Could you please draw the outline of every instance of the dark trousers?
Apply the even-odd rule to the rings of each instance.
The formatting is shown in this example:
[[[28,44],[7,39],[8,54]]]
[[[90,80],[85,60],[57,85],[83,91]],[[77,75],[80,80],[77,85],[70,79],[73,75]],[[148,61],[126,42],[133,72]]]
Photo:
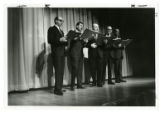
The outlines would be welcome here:
[[[121,79],[122,75],[122,59],[111,59],[111,67],[113,65],[114,66],[115,80],[119,81]]]
[[[64,69],[65,57],[63,56],[54,56],[54,58],[53,56],[54,60],[55,74],[55,90],[60,91],[62,90],[63,82]]]
[[[112,61],[111,63],[111,57],[109,56],[109,52],[108,52],[104,54],[103,65],[103,71],[102,78],[102,82],[105,83],[106,75],[106,66],[108,66],[108,81],[111,81],[112,79],[112,72],[111,68],[112,64],[111,65]]]
[[[83,58],[78,56],[79,57],[75,57],[71,56],[71,87],[74,87],[75,85],[75,77],[77,77],[77,86],[81,86],[82,84],[82,76],[83,62]]]
[[[90,57],[89,60],[90,70],[93,81],[93,84],[98,84],[98,85],[102,84],[102,79],[103,75],[102,77],[103,68],[103,64],[102,66],[103,60],[102,58],[98,58]]]
[[[85,83],[88,84],[90,83],[90,79],[91,75],[90,76],[90,71],[89,67],[90,67],[89,63],[89,59],[88,58],[84,58],[84,67],[85,79]]]

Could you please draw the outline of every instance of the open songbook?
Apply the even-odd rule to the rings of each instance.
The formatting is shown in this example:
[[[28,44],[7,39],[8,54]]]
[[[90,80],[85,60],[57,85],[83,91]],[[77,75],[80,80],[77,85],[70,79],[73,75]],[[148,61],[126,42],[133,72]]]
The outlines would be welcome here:
[[[67,37],[69,37],[69,39],[72,39],[76,37],[80,38],[81,40],[88,39],[88,40],[92,39],[94,35],[98,34],[100,38],[101,36],[105,41],[105,39],[110,40],[109,43],[111,43],[117,46],[119,45],[117,44],[121,44],[124,48],[125,47],[134,39],[129,39],[123,40],[120,38],[112,39],[109,37],[107,37],[102,34],[98,32],[92,31],[94,30],[86,29],[85,29],[83,33],[83,34],[76,32],[72,30],[68,32]]]
[[[83,39],[87,38],[88,40],[92,39],[94,35],[98,34],[98,36],[104,39],[105,39],[109,40],[110,38],[111,37],[107,37],[103,34],[89,29],[85,29],[85,30],[81,36],[82,40]]]
[[[69,36],[69,39],[72,39],[76,37],[80,37],[81,33],[73,31],[74,30],[70,30],[67,35],[68,38]]]
[[[131,43],[133,39],[131,39],[121,40],[120,38],[115,40],[113,38],[113,42],[112,43],[116,45],[121,44],[122,47],[125,47]]]
[[[93,31],[89,29],[85,29],[85,30],[81,36],[82,39],[86,39],[87,37],[88,40],[92,38],[95,34],[98,34],[98,32]]]
[[[133,39],[125,39],[127,40],[122,40],[121,45],[125,47],[131,43]]]
[[[67,36],[69,39],[73,39],[73,38],[77,37],[83,40],[86,39],[91,40],[89,39],[94,38],[92,37],[96,34],[98,34],[98,32],[93,31],[89,29],[85,29],[83,33],[83,34],[76,32],[72,30],[68,32]]]

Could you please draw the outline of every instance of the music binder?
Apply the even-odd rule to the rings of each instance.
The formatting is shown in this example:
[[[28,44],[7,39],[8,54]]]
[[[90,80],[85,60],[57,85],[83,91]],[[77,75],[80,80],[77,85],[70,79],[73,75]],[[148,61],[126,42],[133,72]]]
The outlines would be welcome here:
[[[112,43],[115,45],[121,44],[122,47],[125,47],[131,43],[133,39],[131,39],[121,40],[120,38],[116,40],[114,40],[114,38]]]
[[[98,32],[93,31],[89,29],[85,29],[85,30],[81,36],[81,39],[88,39],[88,40],[92,38],[95,34],[98,34]]]
[[[124,48],[125,47],[131,43],[133,39],[125,39],[127,40],[122,40],[121,44]]]
[[[72,30],[70,30],[67,34],[68,39],[74,39],[76,37],[80,37],[81,33],[76,32]]]

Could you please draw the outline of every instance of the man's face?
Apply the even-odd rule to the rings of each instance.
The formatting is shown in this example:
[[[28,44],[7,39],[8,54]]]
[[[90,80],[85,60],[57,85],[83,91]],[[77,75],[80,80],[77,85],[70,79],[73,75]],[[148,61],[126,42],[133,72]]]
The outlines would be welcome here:
[[[97,24],[93,24],[93,29],[94,31],[98,31],[99,29],[99,28]]]
[[[77,27],[77,30],[82,31],[83,29],[83,24],[79,23],[81,24],[77,25],[76,29]]]
[[[112,33],[112,29],[108,28],[107,29],[107,33],[111,34]]]
[[[119,35],[119,30],[117,28],[115,31],[116,36],[117,35]]]
[[[62,26],[63,22],[64,22],[62,18],[60,16],[57,21],[56,22],[56,23],[59,27]]]

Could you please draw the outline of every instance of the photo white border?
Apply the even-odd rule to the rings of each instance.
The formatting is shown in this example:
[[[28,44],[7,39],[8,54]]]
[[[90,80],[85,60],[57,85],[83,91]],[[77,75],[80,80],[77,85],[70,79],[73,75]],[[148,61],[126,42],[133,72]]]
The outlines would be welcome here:
[[[103,113],[108,112],[115,113],[113,112],[124,113],[131,113],[129,112],[138,113],[149,113],[151,112],[156,113],[160,112],[159,104],[160,100],[159,98],[160,92],[159,93],[160,81],[159,74],[160,66],[159,62],[160,60],[160,56],[159,58],[160,53],[160,49],[159,28],[159,3],[158,1],[148,0],[140,0],[142,1],[134,0],[125,0],[121,1],[111,0],[112,1],[106,0],[76,0],[31,0],[5,0],[1,1],[0,2],[0,13],[2,17],[0,19],[0,26],[1,24],[0,31],[1,38],[0,45],[0,52],[1,50],[0,60],[2,60],[0,66],[0,70],[1,74],[0,83],[1,95],[0,99],[2,103],[0,107],[3,110],[0,110],[0,111],[9,113],[12,112],[17,112],[15,113],[22,112],[20,113],[37,112],[42,113],[46,112],[59,113],[63,112],[68,113],[82,113],[87,112],[98,113],[102,112]],[[154,107],[140,107],[142,106],[136,107],[117,107],[113,106],[107,107],[109,106],[95,107],[96,106],[90,107],[77,107],[47,106],[8,106],[8,82],[7,75],[8,77],[7,66],[7,7],[11,7],[9,6],[15,7],[20,6],[27,5],[27,7],[44,7],[46,3],[47,4],[51,4],[50,7],[74,7],[109,7],[107,8],[114,7],[120,7],[124,8],[125,7],[127,8],[134,4],[136,7],[134,8],[144,8],[139,6],[147,5],[147,7],[145,8],[153,7],[155,8],[156,15],[155,20],[155,41],[156,63],[156,106]]]

